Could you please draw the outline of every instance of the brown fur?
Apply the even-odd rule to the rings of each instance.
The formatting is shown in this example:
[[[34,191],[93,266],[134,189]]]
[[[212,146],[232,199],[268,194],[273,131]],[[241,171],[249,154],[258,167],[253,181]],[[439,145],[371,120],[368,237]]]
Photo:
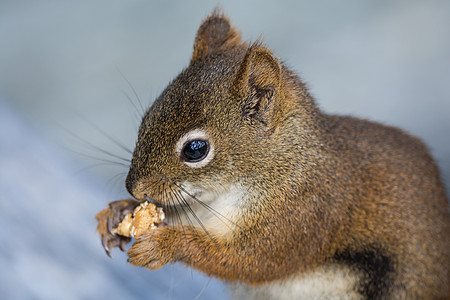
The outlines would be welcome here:
[[[249,195],[239,207],[239,214],[232,216],[233,230],[226,234],[187,224],[161,227],[137,239],[128,253],[130,263],[152,269],[178,261],[223,280],[258,285],[288,278],[327,264],[343,264],[361,272],[359,292],[368,298],[443,299],[449,297],[450,235],[450,221],[447,197],[434,162],[421,142],[398,129],[355,118],[326,115],[318,109],[303,83],[264,46],[259,43],[249,46],[240,40],[240,34],[223,14],[216,11],[200,25],[195,41],[192,62],[166,89],[149,109],[143,119],[126,184],[129,191],[137,199],[149,198],[168,207],[177,214],[175,192],[183,181],[193,182],[205,189],[225,188],[237,182],[245,187]],[[192,169],[180,162],[173,149],[180,136],[195,128],[207,129],[214,141],[215,155],[212,161],[202,168]],[[99,231],[108,247],[120,245],[104,226],[114,213],[108,208],[106,213],[99,214]]]

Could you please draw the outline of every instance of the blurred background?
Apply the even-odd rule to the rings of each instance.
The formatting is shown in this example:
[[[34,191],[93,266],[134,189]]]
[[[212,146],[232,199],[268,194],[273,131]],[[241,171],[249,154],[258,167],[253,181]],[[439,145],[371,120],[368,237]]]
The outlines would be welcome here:
[[[188,64],[196,31],[202,19],[219,3],[246,39],[253,41],[262,37],[266,44],[307,82],[320,107],[327,112],[358,116],[403,128],[426,142],[437,161],[448,190],[450,178],[450,0],[310,1],[156,1],[140,0],[60,1],[2,0],[0,7],[0,294],[7,299],[228,299],[226,288],[222,283],[177,264],[152,272],[128,265],[124,253],[114,250],[112,260],[105,255],[95,232],[94,215],[110,201],[128,197],[123,184],[127,169],[121,158],[129,159],[131,155],[118,144],[133,149],[141,114],[140,103],[147,107],[173,77]]]

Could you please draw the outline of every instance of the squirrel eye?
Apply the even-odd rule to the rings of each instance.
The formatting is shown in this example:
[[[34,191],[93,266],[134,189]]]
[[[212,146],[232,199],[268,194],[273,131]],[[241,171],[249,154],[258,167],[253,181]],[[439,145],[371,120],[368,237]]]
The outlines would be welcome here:
[[[191,168],[201,168],[207,165],[214,158],[214,154],[215,150],[214,141],[210,135],[206,130],[201,128],[197,128],[189,131],[182,136],[175,145],[175,154],[181,163]]]
[[[184,160],[188,162],[197,162],[203,160],[207,155],[209,151],[209,145],[207,141],[199,140],[194,140],[189,142],[183,147],[182,154]]]

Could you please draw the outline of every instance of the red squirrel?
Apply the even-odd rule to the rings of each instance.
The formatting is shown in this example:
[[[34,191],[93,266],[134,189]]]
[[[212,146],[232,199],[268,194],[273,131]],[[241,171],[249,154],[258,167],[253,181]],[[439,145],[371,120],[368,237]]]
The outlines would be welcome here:
[[[128,253],[130,264],[153,270],[177,261],[233,285],[232,296],[238,299],[447,299],[449,295],[450,239],[450,221],[448,199],[436,165],[423,143],[402,130],[361,119],[326,114],[319,109],[302,80],[260,42],[250,43],[241,40],[240,33],[223,13],[216,10],[202,22],[196,36],[190,63],[167,87],[148,109],[143,117],[126,182],[127,191],[135,198],[111,202],[108,207],[97,215],[99,233],[107,253],[114,247],[124,248],[132,239],[112,233],[112,229],[143,200],[147,199],[164,208],[167,217],[166,224],[137,237]]]

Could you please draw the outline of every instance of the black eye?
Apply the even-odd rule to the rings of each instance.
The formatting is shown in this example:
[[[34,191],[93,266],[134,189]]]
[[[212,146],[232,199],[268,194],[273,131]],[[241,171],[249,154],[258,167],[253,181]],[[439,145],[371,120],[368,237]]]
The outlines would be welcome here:
[[[209,145],[207,141],[199,140],[195,140],[187,143],[184,147],[182,151],[183,159],[188,162],[197,162],[202,160],[207,156],[209,149]]]

